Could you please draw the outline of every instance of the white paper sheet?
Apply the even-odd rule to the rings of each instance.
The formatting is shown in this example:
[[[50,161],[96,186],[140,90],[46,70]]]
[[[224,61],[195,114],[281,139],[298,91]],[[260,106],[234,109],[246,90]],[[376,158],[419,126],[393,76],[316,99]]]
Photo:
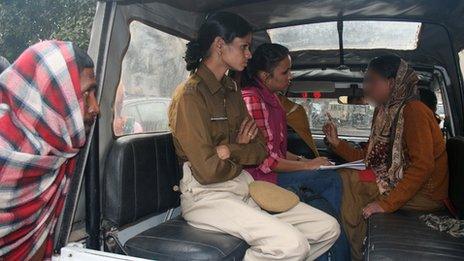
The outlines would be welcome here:
[[[366,168],[365,164],[362,159],[357,161],[355,161],[343,164],[337,165],[326,166],[322,166],[321,165],[320,170],[334,170],[342,168],[346,168],[358,170],[365,170]]]

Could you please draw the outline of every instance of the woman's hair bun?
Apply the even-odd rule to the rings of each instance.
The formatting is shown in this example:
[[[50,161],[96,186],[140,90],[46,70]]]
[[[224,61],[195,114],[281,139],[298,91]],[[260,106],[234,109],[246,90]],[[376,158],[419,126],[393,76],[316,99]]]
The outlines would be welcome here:
[[[193,40],[186,44],[187,48],[184,59],[186,62],[186,67],[188,71],[192,71],[196,69],[198,67],[203,55],[201,49],[201,47],[198,41],[194,40]]]

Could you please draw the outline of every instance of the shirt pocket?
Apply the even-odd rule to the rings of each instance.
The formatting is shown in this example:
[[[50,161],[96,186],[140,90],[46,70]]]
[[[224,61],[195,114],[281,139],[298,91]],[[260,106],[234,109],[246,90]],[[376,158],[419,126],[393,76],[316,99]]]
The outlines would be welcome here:
[[[229,143],[227,133],[228,135],[228,119],[227,115],[222,114],[218,114],[218,115],[213,114],[210,119],[211,131],[212,139],[215,146],[227,144]]]
[[[228,121],[228,126],[229,136],[231,140],[231,142],[235,141],[236,138],[239,132],[242,121],[243,115],[241,114],[237,104],[236,106],[229,106],[228,111],[229,120]]]

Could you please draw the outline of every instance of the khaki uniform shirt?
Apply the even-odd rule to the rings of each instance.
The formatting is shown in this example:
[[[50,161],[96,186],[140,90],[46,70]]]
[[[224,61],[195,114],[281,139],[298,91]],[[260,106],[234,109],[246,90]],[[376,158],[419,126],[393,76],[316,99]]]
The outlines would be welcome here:
[[[191,163],[193,176],[202,184],[207,184],[223,182],[234,178],[242,172],[242,165],[258,165],[268,156],[264,141],[261,135],[247,144],[236,144],[235,141],[241,124],[246,117],[250,117],[242,99],[241,93],[232,79],[226,76],[219,82],[214,75],[205,65],[201,64],[195,73],[191,75],[186,82],[177,87],[169,111],[169,123],[173,134],[176,151],[179,157]],[[217,145],[227,145],[231,152],[231,157],[227,160],[222,160],[217,156],[216,149]]]

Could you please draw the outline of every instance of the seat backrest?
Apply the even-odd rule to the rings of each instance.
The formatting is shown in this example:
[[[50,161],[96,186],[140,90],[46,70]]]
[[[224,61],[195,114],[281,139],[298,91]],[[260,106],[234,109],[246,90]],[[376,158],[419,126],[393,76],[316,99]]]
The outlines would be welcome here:
[[[454,205],[458,210],[459,217],[464,219],[464,161],[463,157],[464,153],[464,137],[460,136],[455,137],[451,138],[447,141],[447,148],[449,171],[449,194],[450,198]]]
[[[111,222],[118,227],[135,222],[145,217],[164,212],[169,209],[180,205],[179,193],[173,188],[178,185],[182,175],[181,169],[178,163],[171,134],[138,134],[118,138],[112,146],[105,164],[103,200],[103,215],[104,219]]]

